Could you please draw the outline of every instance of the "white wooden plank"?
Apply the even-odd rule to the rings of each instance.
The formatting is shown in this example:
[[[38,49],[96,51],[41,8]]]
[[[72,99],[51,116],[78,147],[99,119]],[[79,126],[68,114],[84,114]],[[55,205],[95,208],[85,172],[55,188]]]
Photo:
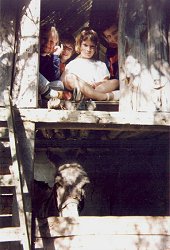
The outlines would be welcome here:
[[[35,239],[35,249],[40,250],[46,249],[61,250],[65,249],[74,250],[170,250],[170,236],[152,235],[115,235],[100,235],[73,236],[68,237],[52,238],[43,239],[39,238]]]
[[[19,241],[22,239],[21,236],[22,238],[21,234],[22,236],[21,232],[21,228],[19,227],[8,227],[6,228],[0,228],[0,242],[18,241]]]
[[[42,220],[36,220],[36,226],[37,228],[36,233],[36,237],[50,237],[79,235],[170,235],[170,217],[158,217],[144,216],[110,217],[112,216],[104,217],[83,217],[81,216],[77,218],[63,217],[50,217],[46,219]]]
[[[128,112],[130,113],[117,112],[83,111],[56,110],[38,109],[20,109],[19,111],[22,119],[27,120],[34,122],[63,123],[75,123],[94,124],[98,125],[103,124],[109,124],[113,125],[118,124],[143,125],[161,125],[170,126],[170,113],[152,112],[154,113],[146,112]]]
[[[134,250],[138,249],[142,250],[146,250],[150,249],[155,250],[170,250],[170,217],[146,217],[142,216],[128,217],[121,217],[84,217],[72,218],[52,217],[42,220],[36,221],[36,226],[35,249],[48,249],[61,250],[65,249],[74,250],[92,250],[96,249],[101,250]]]
[[[9,175],[0,175],[0,186],[14,186],[15,185],[11,174],[7,174]]]
[[[20,109],[18,110],[22,120],[25,121],[29,121],[37,123],[68,123],[69,127],[69,123],[86,124],[92,124],[101,125],[133,125],[137,126],[142,125],[140,126],[146,125],[151,126],[152,130],[152,125],[159,126],[159,125],[163,127],[170,126],[170,113],[166,112],[130,112],[126,113],[122,112],[117,112],[95,111],[78,111],[60,110],[50,109],[52,110],[42,109],[33,109]],[[0,121],[6,121],[7,112],[5,108],[0,108]],[[105,127],[102,128],[105,129]]]

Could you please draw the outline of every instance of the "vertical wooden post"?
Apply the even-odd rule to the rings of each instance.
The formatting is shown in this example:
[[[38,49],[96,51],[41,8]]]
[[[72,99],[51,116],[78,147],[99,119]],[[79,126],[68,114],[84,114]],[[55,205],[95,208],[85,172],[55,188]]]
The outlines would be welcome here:
[[[120,76],[120,83],[121,97],[119,106],[121,111],[125,112],[130,111],[161,111],[170,112],[170,100],[169,96],[170,90],[170,73],[169,75],[170,68],[168,54],[167,13],[168,0],[160,0],[156,1],[150,0],[146,1],[142,0],[131,1],[125,0],[120,0],[119,27],[119,54]]]
[[[1,0],[0,3],[0,106],[5,106],[4,101],[4,90],[11,85],[11,82],[13,70],[13,62],[15,50],[15,36],[16,16],[16,7],[17,5],[16,0],[12,1],[8,0]]]
[[[38,83],[39,61],[39,36],[40,14],[40,0],[23,0],[17,2],[17,11],[18,9],[17,18],[18,21],[16,29],[16,52],[14,72],[13,79],[12,100],[14,105],[19,108],[24,108],[37,107],[38,100]],[[34,174],[33,168],[34,154],[35,128],[35,124],[30,122],[23,122],[21,118],[19,113],[14,115],[18,115],[18,120],[15,127],[17,135],[18,141],[18,146],[20,158],[20,165],[22,169],[24,200],[25,205],[27,214],[27,222],[29,226],[29,230],[30,240],[31,242],[32,208],[32,190]]]
[[[14,76],[12,97],[13,95],[13,103],[18,107],[22,108],[37,107],[37,97],[38,91],[37,84],[38,80],[39,62],[38,58],[39,44],[39,36],[40,14],[40,0],[36,1],[37,0],[26,0],[18,2],[18,10],[17,14],[18,22],[16,34],[16,55]]]

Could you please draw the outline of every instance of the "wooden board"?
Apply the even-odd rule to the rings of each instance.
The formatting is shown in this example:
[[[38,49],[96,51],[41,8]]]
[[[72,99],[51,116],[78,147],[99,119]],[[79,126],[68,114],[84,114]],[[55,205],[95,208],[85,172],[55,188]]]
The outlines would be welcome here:
[[[120,250],[124,249],[129,250],[143,249],[146,250],[150,249],[155,250],[165,249],[168,250],[170,247],[170,217],[144,217],[86,217],[72,218],[68,217],[64,218],[51,217],[47,219],[36,221],[37,228],[35,242],[35,249],[51,249],[64,250],[62,249],[76,250],[80,249],[87,250],[102,249],[111,250]]]
[[[83,111],[56,110],[38,109],[30,110],[32,109],[20,109],[20,114],[22,119],[34,122],[39,123],[45,124],[56,123],[56,126],[60,124],[67,126],[70,124],[74,124],[76,128],[76,123],[82,128],[86,126],[90,126],[95,125],[97,130],[97,127],[104,129],[108,126],[113,127],[117,125],[156,125],[163,125],[164,127],[168,126],[167,130],[170,125],[170,113],[154,112],[129,112],[131,113],[117,112]]]
[[[46,237],[57,237],[61,236],[82,235],[93,235],[98,234],[109,235],[133,235],[137,234],[142,235],[165,235],[170,236],[170,217],[164,217],[138,216],[116,217],[112,216],[104,217],[79,217],[74,217],[76,218],[68,217],[50,217],[46,219],[36,219],[36,229],[35,236],[43,238]]]
[[[37,128],[56,128],[88,129],[93,129],[112,130],[133,131],[137,130],[144,131],[142,130],[153,131],[169,131],[170,121],[170,113],[166,112],[117,112],[95,111],[78,111],[46,109],[20,109],[15,113],[18,113],[16,120],[31,122],[36,123]],[[5,123],[6,117],[6,112],[5,108],[0,108],[0,121]]]
[[[170,112],[170,101],[168,94],[170,91],[170,68],[168,54],[168,18],[169,12],[168,8],[169,4],[168,0],[163,1],[159,0],[156,1],[152,0],[149,1],[139,0],[134,1],[122,0],[120,1],[119,22],[119,49],[120,83],[121,96],[119,104],[119,110],[124,112],[137,111],[163,111]]]
[[[35,243],[35,249],[40,250],[45,250],[43,249],[50,250],[52,249],[57,250],[61,250],[65,249],[74,250],[110,250],[135,250],[139,249],[146,250],[150,249],[154,250],[158,250],[162,249],[169,250],[170,248],[170,237],[168,236],[152,236],[142,235],[144,236],[132,235],[111,235],[107,236],[103,235],[88,235],[86,236],[76,236],[56,238],[44,239],[37,239]]]
[[[17,15],[12,9],[10,1],[3,1],[6,10],[4,16],[7,18],[11,10],[14,16],[14,20],[11,19],[11,28],[13,32],[11,35],[11,30],[8,27],[7,31],[9,38],[14,32],[15,36],[15,57],[10,63],[13,70],[12,79],[12,83],[13,91],[12,89],[13,105],[21,107],[37,107],[38,83],[38,69],[39,65],[38,60],[38,48],[39,34],[40,12],[40,1],[34,0],[25,0],[23,1],[17,1],[13,4],[17,10]],[[23,176],[23,182],[24,202],[26,207],[27,215],[27,219],[29,222],[29,234],[31,238],[32,211],[31,196],[32,188],[33,172],[34,142],[35,124],[28,122],[24,122],[20,120],[15,128],[18,140],[17,142],[19,150],[21,168],[23,169],[22,178]],[[3,72],[8,73],[6,66]],[[10,27],[8,21],[6,25]],[[12,25],[16,23],[15,28]],[[3,46],[6,47],[6,44]]]
[[[12,1],[8,0],[1,0],[0,5],[0,59],[1,57],[0,64],[0,106],[4,106],[4,103],[3,92],[7,87],[11,86],[11,83],[13,75],[13,66],[15,50],[15,38],[16,18],[16,6],[17,8],[16,0]]]
[[[17,2],[18,11],[17,21],[18,19],[16,34],[16,40],[17,52],[14,64],[13,92],[12,93],[13,99],[13,103],[19,107],[36,107],[38,102],[38,80],[39,58],[38,52],[39,34],[40,12],[40,0],[25,0],[21,2]]]

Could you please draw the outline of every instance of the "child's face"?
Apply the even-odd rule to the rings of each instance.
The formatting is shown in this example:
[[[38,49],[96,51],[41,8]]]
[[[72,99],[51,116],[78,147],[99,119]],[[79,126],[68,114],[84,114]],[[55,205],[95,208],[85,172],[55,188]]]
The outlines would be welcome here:
[[[74,51],[74,46],[73,45],[69,43],[64,43],[63,41],[63,50],[61,54],[61,62],[64,63],[68,60],[69,60],[72,55],[73,55]]]
[[[93,57],[96,51],[96,45],[89,39],[84,40],[86,41],[82,41],[80,48],[80,54],[82,58],[84,58],[89,59]]]
[[[103,32],[104,37],[107,42],[108,43],[110,47],[117,47],[118,43],[118,29],[116,25],[114,24],[111,26]]]
[[[41,53],[50,54],[54,53],[55,49],[55,48],[59,43],[58,35],[55,33],[57,32],[51,31],[48,34],[48,36],[41,39]]]

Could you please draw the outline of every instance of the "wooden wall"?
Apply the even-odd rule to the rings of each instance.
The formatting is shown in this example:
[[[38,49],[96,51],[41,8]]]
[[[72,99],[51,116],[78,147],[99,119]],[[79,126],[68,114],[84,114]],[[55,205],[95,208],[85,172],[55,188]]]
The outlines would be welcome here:
[[[170,246],[170,219],[162,217],[138,217],[127,218],[129,217],[89,217],[69,218],[71,217],[60,218],[52,217],[45,220],[41,220],[37,221],[37,227],[35,243],[35,249],[40,250],[46,249],[49,250],[92,250],[96,249],[101,250],[150,250],[168,250]]]
[[[163,1],[159,0],[157,1],[151,0],[147,1],[139,0],[133,1],[124,0],[120,1],[119,26],[119,53],[120,75],[120,88],[121,92],[120,107],[120,111],[163,111],[170,112],[170,101],[169,97],[170,89],[170,78],[169,53],[168,30],[169,26],[168,19],[170,4],[168,0]]]
[[[1,56],[0,65],[0,106],[5,107],[4,95],[4,91],[8,88],[10,91],[13,106],[20,108],[24,108],[37,107],[38,83],[39,53],[39,34],[40,12],[40,1],[34,0],[13,1],[5,0],[1,0],[0,3],[0,58]],[[27,219],[29,230],[30,241],[31,241],[32,219],[32,204],[31,200],[33,176],[34,143],[35,128],[35,124],[31,122],[23,122],[19,114],[19,120],[15,123],[15,118],[16,112],[14,112],[15,133],[17,138],[17,146],[18,148],[16,157],[20,163],[21,168],[23,169],[22,174],[23,194],[24,202],[26,207]],[[6,130],[7,141],[9,141],[8,131],[6,122],[8,118],[5,111],[4,115],[6,115],[5,121],[3,123],[1,115],[0,134],[0,138],[3,144],[4,131]],[[2,169],[1,174],[5,175],[10,172],[8,162],[3,162],[3,164],[6,168]],[[13,208],[13,216],[16,217],[17,211],[17,206]],[[10,153],[10,144],[5,146]],[[0,153],[0,157],[2,158],[4,152],[3,149]],[[14,217],[13,227],[17,225]],[[0,224],[3,225],[3,217]],[[8,186],[8,182],[6,182],[6,186]],[[3,112],[1,107],[1,114]],[[5,203],[8,199],[7,196]]]
[[[15,1],[8,1],[2,0],[1,3],[0,31],[1,37],[1,58],[0,69],[1,73],[0,78],[0,91],[1,89],[0,98],[0,102],[1,106],[4,106],[3,95],[3,90],[10,86],[13,98],[13,104],[19,107],[25,107],[25,108],[37,106],[37,94],[38,72],[39,65],[38,54],[39,29],[40,7],[40,1],[26,0],[21,2]]]
[[[1,57],[0,64],[0,106],[4,106],[3,90],[10,86],[11,86],[12,80],[13,70],[13,62],[15,55],[15,40],[16,20],[16,9],[17,5],[15,0],[13,1],[8,1],[10,0],[4,1],[2,0],[0,3],[0,59]]]

